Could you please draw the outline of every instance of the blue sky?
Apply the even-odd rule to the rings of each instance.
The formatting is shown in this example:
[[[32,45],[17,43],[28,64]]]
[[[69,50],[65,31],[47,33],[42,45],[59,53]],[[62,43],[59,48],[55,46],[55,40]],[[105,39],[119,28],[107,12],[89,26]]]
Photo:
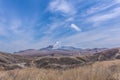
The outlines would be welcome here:
[[[114,47],[120,47],[120,0],[0,0],[0,51],[11,52],[13,52],[26,49],[39,49],[48,45],[53,44],[61,46],[71,46],[83,48],[91,48],[98,47],[96,48],[107,47],[109,48]]]

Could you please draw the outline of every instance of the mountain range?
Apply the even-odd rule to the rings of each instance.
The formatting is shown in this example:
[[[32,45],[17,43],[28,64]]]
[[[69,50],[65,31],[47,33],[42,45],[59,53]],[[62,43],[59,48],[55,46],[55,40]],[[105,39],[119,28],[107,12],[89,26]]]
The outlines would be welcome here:
[[[47,47],[36,50],[37,49],[29,49],[17,52],[16,52],[13,54],[28,56],[75,56],[86,55],[90,54],[89,55],[100,52],[108,49],[106,48],[100,48],[86,49],[77,48],[70,46],[63,46],[58,48],[54,48],[54,46],[52,45],[50,45]]]
[[[48,46],[48,47],[36,50],[32,49],[25,50],[12,54],[8,53],[0,52],[0,70],[7,70],[20,69],[29,67],[44,68],[61,69],[65,69],[77,67],[87,65],[94,64],[92,63],[104,61],[116,60],[120,59],[120,48],[114,48],[110,49],[102,48],[86,49],[82,49],[71,47],[64,47],[66,46],[56,49],[52,48],[52,46]],[[76,52],[82,52],[86,54],[80,54],[80,55]]]

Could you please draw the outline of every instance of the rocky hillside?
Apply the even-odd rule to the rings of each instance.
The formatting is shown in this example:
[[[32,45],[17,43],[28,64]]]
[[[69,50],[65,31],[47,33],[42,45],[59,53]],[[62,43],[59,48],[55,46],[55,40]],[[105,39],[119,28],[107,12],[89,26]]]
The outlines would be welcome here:
[[[0,69],[7,69],[5,70],[17,68],[22,68],[20,65],[20,64],[27,63],[31,60],[30,59],[26,57],[12,54],[3,52],[0,52]]]
[[[9,70],[20,68],[30,67],[45,68],[61,69],[65,69],[72,68],[80,66],[88,65],[94,63],[94,62],[105,61],[109,61],[113,60],[120,59],[120,48],[113,48],[115,49],[111,49],[96,53],[95,53],[91,55],[87,55],[73,56],[41,56],[43,57],[37,56],[32,56],[34,57],[29,56],[25,57],[27,56],[22,56],[18,55],[5,53],[1,52],[0,55],[0,69]]]
[[[39,68],[57,68],[61,69],[62,67],[62,69],[71,68],[79,66],[83,66],[89,64],[91,64],[95,62],[104,61],[108,61],[113,60],[120,59],[120,49],[118,48],[113,48],[115,49],[111,49],[103,51],[102,52],[96,53],[92,55],[88,55],[75,57],[76,56],[69,57],[71,56],[65,57],[42,57],[34,59],[33,62],[34,65]]]
[[[93,55],[93,59],[95,59],[95,61],[102,61],[109,60],[120,59],[120,48],[116,48],[112,49],[106,50],[105,51],[97,53]]]

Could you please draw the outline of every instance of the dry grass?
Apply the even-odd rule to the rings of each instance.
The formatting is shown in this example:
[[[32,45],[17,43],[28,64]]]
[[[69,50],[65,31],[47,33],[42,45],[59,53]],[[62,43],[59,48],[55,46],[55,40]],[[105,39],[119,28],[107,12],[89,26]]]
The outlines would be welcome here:
[[[86,66],[78,68],[66,70],[58,70],[44,69],[30,68],[18,70],[8,71],[1,71],[0,74],[0,80],[120,80],[119,71],[120,71],[120,67],[118,66],[112,65],[108,67],[106,67],[102,66],[102,62],[100,65],[96,65],[97,63],[95,64],[90,66]],[[105,63],[104,61],[103,63]]]

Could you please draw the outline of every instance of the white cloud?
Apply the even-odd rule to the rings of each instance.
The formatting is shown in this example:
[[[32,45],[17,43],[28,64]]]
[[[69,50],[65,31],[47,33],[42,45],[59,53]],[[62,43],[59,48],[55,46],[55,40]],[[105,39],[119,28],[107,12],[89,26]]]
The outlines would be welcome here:
[[[99,22],[103,22],[104,21],[110,20],[119,16],[120,16],[120,7],[118,7],[114,9],[109,12],[105,13],[106,14],[101,14],[93,16],[87,19],[87,21],[91,22],[95,22],[95,23]]]
[[[61,40],[63,44],[61,45],[70,45],[78,47],[87,48],[102,47],[116,47],[120,45],[119,42],[120,44],[120,36],[119,38],[120,31],[119,33],[120,29],[117,25],[119,24],[116,25],[112,27],[110,26],[108,26],[112,28],[106,29],[106,27],[109,27],[107,26],[103,28],[100,27],[100,28],[85,32],[80,32],[82,33],[77,34],[67,37],[66,38]]]
[[[105,10],[117,4],[116,3],[115,1],[112,1],[109,3],[104,4],[106,3],[102,3],[98,5],[98,4],[94,6],[93,5],[90,9],[89,8],[86,12],[87,15],[97,13],[97,12]]]
[[[120,45],[120,39],[119,35],[120,33],[120,29],[118,25],[117,27],[119,28],[113,27],[111,30],[108,25],[107,28],[105,28],[106,26],[103,25],[104,29],[99,29],[88,31],[83,32],[81,29],[78,25],[77,25],[73,23],[80,22],[83,24],[82,21],[84,22],[84,17],[81,12],[85,10],[78,10],[80,11],[79,14],[76,14],[78,7],[78,5],[75,5],[74,2],[77,3],[82,0],[75,0],[77,1],[71,0],[51,0],[50,4],[49,4],[48,8],[51,12],[60,14],[65,15],[71,15],[64,18],[66,18],[67,19],[62,19],[55,16],[54,15],[55,20],[51,19],[51,22],[47,25],[46,25],[42,22],[40,23],[44,25],[40,26],[39,31],[36,31],[37,27],[35,27],[35,25],[37,21],[38,15],[36,19],[36,21],[33,17],[31,20],[25,19],[21,19],[15,18],[14,20],[14,16],[10,16],[13,18],[9,19],[5,17],[7,16],[2,16],[6,18],[5,19],[1,17],[0,22],[4,23],[6,22],[10,22],[6,24],[0,24],[0,35],[6,34],[6,40],[4,41],[1,40],[0,43],[1,46],[0,47],[1,50],[8,51],[12,52],[24,49],[32,48],[36,48],[40,49],[41,48],[55,43],[54,47],[55,46],[62,44],[64,45],[67,44],[72,46],[85,47],[91,47],[108,46],[113,46]],[[86,19],[90,22],[97,23],[109,20],[111,20],[114,18],[118,17],[120,14],[120,9],[119,7],[115,9],[108,9],[112,11],[107,12],[102,10],[105,10],[112,7],[112,6],[116,4],[117,3],[112,3],[114,4],[105,5],[107,4],[99,5],[99,7],[96,3],[96,5],[91,7],[90,10],[87,11],[87,15],[85,14],[88,19]],[[67,27],[71,28],[76,31],[82,31],[82,32],[78,33],[74,35],[69,34],[68,36],[69,32],[65,33],[65,36],[57,35],[58,34],[63,30],[69,28]],[[96,15],[89,17],[88,18],[88,14],[92,14],[93,13]],[[96,13],[100,11],[104,11],[102,12],[104,13]],[[79,5],[79,9],[81,9],[80,7],[83,5]],[[117,0],[116,1],[118,1],[120,4],[120,0]],[[87,24],[85,24],[85,30]],[[36,36],[39,34],[40,34],[40,36]],[[115,0],[114,1],[110,2],[110,3],[114,2]],[[92,26],[91,24],[90,28]],[[44,35],[41,34],[44,33]],[[51,16],[52,17],[53,19],[53,16]],[[98,40],[101,39],[100,41]],[[7,42],[5,41],[8,40]],[[1,10],[0,12],[1,14]],[[113,37],[114,35],[114,39]]]
[[[72,28],[77,31],[83,31],[75,24],[71,24],[71,28]]]
[[[60,46],[61,42],[59,41],[57,41],[53,46],[55,47],[53,48],[58,48]]]
[[[44,33],[47,34],[53,33],[53,31],[61,27],[61,26],[64,27],[65,23],[66,22],[56,21],[58,20],[54,21],[50,24],[45,25],[50,28],[46,30],[45,29]]]
[[[69,2],[65,0],[54,0],[49,4],[49,8],[51,12],[61,12],[68,15],[72,15],[76,13],[76,11],[72,3]]]

